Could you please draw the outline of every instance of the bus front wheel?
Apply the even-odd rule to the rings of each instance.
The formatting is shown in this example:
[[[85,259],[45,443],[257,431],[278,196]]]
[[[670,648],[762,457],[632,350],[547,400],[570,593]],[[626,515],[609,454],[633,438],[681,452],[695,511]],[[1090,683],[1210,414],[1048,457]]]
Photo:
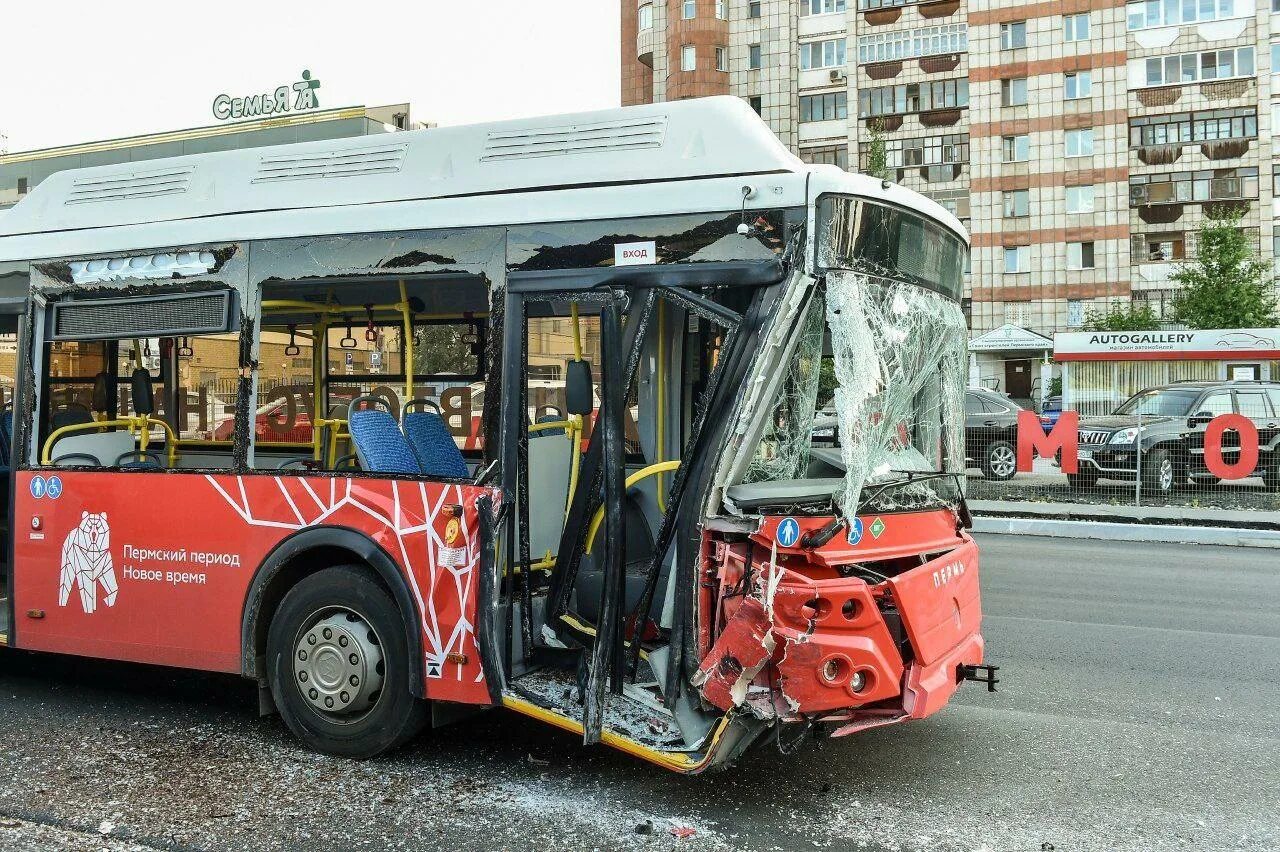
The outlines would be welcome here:
[[[427,705],[412,694],[409,681],[409,653],[401,614],[391,596],[369,574],[352,565],[322,570],[299,581],[285,596],[271,622],[267,640],[268,679],[273,698],[288,728],[307,746],[323,753],[358,759],[368,758],[399,746],[421,730],[427,719]]]

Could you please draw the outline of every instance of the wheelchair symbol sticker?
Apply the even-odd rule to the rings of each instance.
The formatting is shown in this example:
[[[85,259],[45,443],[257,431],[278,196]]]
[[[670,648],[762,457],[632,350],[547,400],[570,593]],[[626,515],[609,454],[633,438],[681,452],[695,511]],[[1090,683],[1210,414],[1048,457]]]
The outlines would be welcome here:
[[[55,475],[48,478],[46,489],[49,498],[56,500],[61,496],[63,487],[59,476]]]
[[[46,481],[43,476],[37,475],[32,478],[30,485],[30,492],[33,498],[40,499],[45,496],[47,489]]]
[[[784,547],[793,547],[799,539],[800,533],[799,523],[792,517],[786,517],[780,523],[777,529],[776,538],[778,544]]]
[[[858,545],[863,536],[864,532],[864,524],[861,518],[855,517],[849,531],[847,538],[850,545]]]

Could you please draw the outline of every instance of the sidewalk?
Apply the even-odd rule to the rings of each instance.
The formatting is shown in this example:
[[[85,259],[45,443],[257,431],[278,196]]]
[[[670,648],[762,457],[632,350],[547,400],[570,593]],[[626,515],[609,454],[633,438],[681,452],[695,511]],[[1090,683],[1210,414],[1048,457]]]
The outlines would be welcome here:
[[[1109,505],[974,500],[968,503],[974,518],[974,532],[1109,540],[1272,548],[1280,549],[1280,513],[1185,507],[1144,507]]]

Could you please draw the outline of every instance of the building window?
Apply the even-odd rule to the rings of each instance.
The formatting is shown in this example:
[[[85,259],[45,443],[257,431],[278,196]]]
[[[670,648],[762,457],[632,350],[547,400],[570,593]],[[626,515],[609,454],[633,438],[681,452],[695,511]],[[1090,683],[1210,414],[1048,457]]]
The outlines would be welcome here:
[[[1002,136],[1002,162],[1008,163],[1023,162],[1029,160],[1029,135]]]
[[[762,66],[761,44],[750,44],[748,50],[748,66],[750,70],[759,70]]]
[[[967,24],[959,23],[924,27],[858,36],[858,62],[862,64],[876,62],[897,61],[924,56],[959,53],[967,51]]]
[[[899,170],[914,167],[964,164],[969,162],[969,134],[950,134],[946,135],[903,139],[893,138],[885,140],[885,150],[886,166]],[[868,168],[869,148],[865,145],[861,150],[861,166],[865,172]]]
[[[939,205],[962,221],[970,218],[970,197],[967,190],[950,190],[930,195]]]
[[[968,107],[969,98],[967,78],[863,89],[859,89],[859,117],[907,114],[933,110]]]
[[[1027,105],[1027,78],[1010,78],[1001,80],[1001,105],[1005,107]]]
[[[1067,214],[1091,213],[1095,211],[1095,194],[1093,185],[1066,186],[1066,210]]]
[[[1064,41],[1068,42],[1088,40],[1090,32],[1090,17],[1088,12],[1063,16]]]
[[[849,165],[849,151],[846,145],[805,149],[800,149],[800,157],[804,162],[812,164],[831,164],[847,170]]]
[[[687,72],[696,71],[696,47],[693,45],[683,45],[681,48],[681,70]]]
[[[1065,132],[1065,157],[1078,157],[1091,156],[1094,152],[1094,131],[1092,127],[1083,129],[1069,130]]]
[[[715,18],[722,20],[726,19],[726,0],[715,0]]]
[[[1249,167],[1147,175],[1132,175],[1129,182],[1130,206],[1134,207],[1155,204],[1254,199],[1258,197],[1259,182],[1257,167]]]
[[[761,96],[749,96],[748,101],[750,106],[758,115],[762,115],[762,100]]]
[[[1069,270],[1085,270],[1095,268],[1094,250],[1095,242],[1090,241],[1086,242],[1067,242],[1067,262]]]
[[[1145,87],[1186,84],[1210,80],[1255,76],[1254,49],[1251,45],[1243,47],[1143,59],[1131,60],[1131,69],[1134,63],[1142,63],[1144,83]]]
[[[762,0],[749,0],[748,5],[748,17],[750,18],[757,19],[761,17],[762,11]]]
[[[696,0],[683,0],[682,5],[682,18],[686,20],[696,18]]]
[[[20,197],[28,193],[29,189],[29,177],[19,177],[17,180],[17,195]]]
[[[1253,0],[1202,0],[1198,2],[1171,0],[1139,0],[1127,3],[1128,30],[1132,30],[1203,22],[1253,14]],[[1272,0],[1272,11],[1280,11],[1280,1]]]
[[[847,91],[840,91],[816,95],[806,95],[800,97],[800,122],[808,122],[847,119]]]
[[[1129,121],[1131,147],[1188,143],[1232,139],[1256,138],[1257,134],[1257,113],[1255,108],[1237,108],[1136,118]]]
[[[1026,31],[1027,25],[1026,21],[1000,23],[1000,45],[1002,50],[1026,48]]]
[[[846,40],[842,38],[829,40],[804,43],[800,45],[800,69],[805,70],[837,67],[846,65]]]
[[[1029,216],[1029,190],[1023,189],[1019,190],[1006,191],[1002,193],[1003,202],[1004,218],[1020,218]]]
[[[1185,235],[1179,231],[1170,233],[1157,233],[1142,235],[1133,235],[1132,240],[1132,251],[1131,255],[1133,262],[1166,262],[1185,259]]]
[[[647,4],[639,7],[638,12],[638,28],[642,31],[653,29],[653,9],[652,4]]]
[[[1091,71],[1078,71],[1064,74],[1065,99],[1070,100],[1085,98],[1091,96]]]
[[[842,12],[846,10],[846,0],[801,0],[800,5],[800,12],[801,16],[815,15],[836,12]]]
[[[728,72],[727,51],[725,47],[714,47],[715,64],[716,70],[722,72]]]
[[[1029,271],[1030,257],[1030,246],[1005,246],[1003,250],[1004,273],[1009,274],[1020,273]]]

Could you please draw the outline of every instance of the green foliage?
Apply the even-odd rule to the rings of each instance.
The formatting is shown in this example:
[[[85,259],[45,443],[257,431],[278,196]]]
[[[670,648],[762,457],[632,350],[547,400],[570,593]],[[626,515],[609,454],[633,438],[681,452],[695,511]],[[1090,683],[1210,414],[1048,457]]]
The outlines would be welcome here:
[[[416,375],[432,375],[456,373],[472,369],[477,360],[473,350],[474,331],[468,323],[450,323],[446,324],[416,326],[414,330],[414,370]]]
[[[1061,376],[1056,376],[1051,378],[1047,396],[1051,397],[1056,396],[1061,396],[1063,392],[1063,380]]]
[[[828,405],[834,397],[835,390],[838,385],[838,381],[835,374],[834,361],[831,357],[825,357],[821,359],[818,383],[817,408],[821,409]]]
[[[1160,328],[1161,320],[1149,305],[1130,302],[1126,303],[1117,301],[1109,304],[1105,311],[1087,311],[1083,327],[1084,331],[1132,331],[1155,330]]]
[[[880,119],[874,119],[868,126],[870,136],[868,145],[867,168],[867,175],[882,180],[892,180],[887,161],[887,146],[883,125]]]
[[[1170,277],[1182,287],[1174,296],[1173,313],[1175,320],[1194,329],[1271,327],[1277,324],[1274,269],[1271,262],[1258,256],[1239,225],[1241,211],[1233,209],[1216,209],[1206,206],[1207,218],[1199,230],[1195,259],[1180,265]]]

